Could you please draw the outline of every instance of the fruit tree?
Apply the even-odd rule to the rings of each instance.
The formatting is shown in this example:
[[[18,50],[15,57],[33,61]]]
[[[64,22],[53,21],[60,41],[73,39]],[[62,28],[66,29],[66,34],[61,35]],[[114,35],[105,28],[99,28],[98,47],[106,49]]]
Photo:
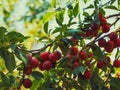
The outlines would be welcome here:
[[[0,90],[61,90],[120,90],[120,23],[120,0],[6,0],[8,1],[2,0],[0,2],[1,14],[0,39]],[[22,6],[19,9],[19,2],[23,6],[22,13],[24,10],[24,14],[20,14]]]

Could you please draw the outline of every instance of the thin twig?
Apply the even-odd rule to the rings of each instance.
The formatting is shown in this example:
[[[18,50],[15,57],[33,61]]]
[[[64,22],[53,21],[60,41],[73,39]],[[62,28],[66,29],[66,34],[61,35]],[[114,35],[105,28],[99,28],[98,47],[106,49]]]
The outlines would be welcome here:
[[[110,15],[104,18],[106,18],[106,19],[114,17],[116,17],[120,18],[120,13],[118,14],[116,14]]]
[[[112,26],[118,22],[120,18],[118,18],[109,26]]]

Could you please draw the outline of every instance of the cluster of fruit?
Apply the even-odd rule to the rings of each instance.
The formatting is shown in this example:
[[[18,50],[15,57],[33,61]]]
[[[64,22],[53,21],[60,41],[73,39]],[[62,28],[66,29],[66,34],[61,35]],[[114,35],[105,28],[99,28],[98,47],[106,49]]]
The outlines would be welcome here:
[[[34,69],[38,67],[39,67],[39,69],[43,71],[44,70],[50,70],[52,67],[54,63],[57,63],[55,62],[61,58],[61,53],[58,51],[54,51],[53,53],[45,52],[41,52],[40,55],[39,59],[36,59],[36,58],[29,55],[28,56],[28,66],[24,68],[24,74],[26,75],[30,75],[32,73],[32,69]],[[32,81],[28,78],[24,78],[23,81],[23,86],[26,88],[30,88],[32,85]]]
[[[85,34],[80,34],[81,36],[86,37],[95,37],[99,34],[99,30],[102,30],[102,33],[106,33],[110,31],[110,25],[108,24],[106,19],[102,13],[99,13],[98,15],[100,24],[98,23],[93,22],[90,27],[90,29],[89,27],[86,31],[85,29]]]
[[[118,34],[115,32],[111,32],[109,35],[109,40],[107,42],[106,39],[102,38],[98,41],[98,44],[99,46],[104,48],[106,52],[110,52],[109,53],[113,51],[114,49],[115,48],[120,47],[120,38],[118,38]]]
[[[79,51],[78,48],[79,47],[74,46],[70,47],[70,49],[66,55],[67,58],[68,56],[68,60],[70,63],[71,65],[72,63],[71,68],[73,70],[78,67],[83,65],[84,66],[88,66],[88,67],[84,73],[84,75],[83,75],[86,80],[89,80],[92,76],[92,71],[90,70],[91,66],[91,62],[93,57],[93,53],[89,52],[88,52],[85,50],[83,50]]]

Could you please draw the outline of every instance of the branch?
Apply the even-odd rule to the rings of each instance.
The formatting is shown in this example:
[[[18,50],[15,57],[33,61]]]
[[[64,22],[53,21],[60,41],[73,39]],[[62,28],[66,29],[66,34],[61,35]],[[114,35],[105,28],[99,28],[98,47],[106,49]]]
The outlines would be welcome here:
[[[33,50],[29,50],[21,49],[19,46],[18,49],[19,49],[32,54],[36,54],[42,51],[47,48],[47,47],[52,46],[55,41],[54,41],[49,44],[39,49]]]
[[[111,2],[111,0],[107,2],[101,6],[101,7],[105,6]]]
[[[114,17],[120,18],[120,12],[119,14],[115,14],[104,17],[107,19]]]
[[[99,41],[99,40],[108,36],[110,35],[108,34],[104,35],[103,37],[99,38],[94,41],[95,42]],[[119,27],[115,32],[120,32],[120,31]]]
[[[17,90],[22,90],[19,88],[21,88],[23,81],[25,77],[25,72],[24,74],[25,70],[25,64],[24,66],[22,76],[22,78],[21,78],[19,86],[18,85]]]
[[[118,18],[109,26],[112,26],[118,22],[120,18]]]
[[[108,76],[104,82],[103,85],[103,88],[108,81],[111,76],[112,70],[110,70],[107,76]]]

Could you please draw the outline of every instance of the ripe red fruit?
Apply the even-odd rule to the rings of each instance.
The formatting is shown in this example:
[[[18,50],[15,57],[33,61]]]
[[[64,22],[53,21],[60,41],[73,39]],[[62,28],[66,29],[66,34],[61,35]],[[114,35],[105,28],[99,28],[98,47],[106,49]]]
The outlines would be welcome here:
[[[114,60],[113,65],[114,67],[119,68],[120,68],[120,60]]]
[[[107,50],[105,51],[109,53],[113,51],[114,47],[114,42],[110,40],[108,42],[107,41],[104,47],[104,49]]]
[[[61,57],[61,53],[59,51],[55,51],[54,53],[57,57],[57,59],[58,61]]]
[[[111,32],[109,35],[110,40],[116,41],[116,40],[118,36],[116,32]]]
[[[24,73],[27,75],[31,74],[32,70],[33,69],[29,66],[28,65],[25,69]]]
[[[79,66],[79,62],[75,61],[73,64],[72,69],[74,69]]]
[[[86,70],[84,73],[84,77],[87,81],[88,80],[92,77],[92,74],[91,70]]]
[[[70,39],[74,44],[78,44],[78,40],[76,38],[72,37]]]
[[[110,25],[106,24],[102,25],[102,32],[105,33],[109,32],[110,30]]]
[[[98,41],[98,45],[101,47],[104,47],[106,43],[106,40],[103,38]]]
[[[79,52],[79,58],[83,59],[81,60],[86,60],[87,56],[86,51],[83,50]]]
[[[70,54],[68,53],[67,52],[66,56],[68,59],[69,60],[73,59],[72,58]]]
[[[88,56],[88,58],[92,58],[93,57],[93,53],[89,53]]]
[[[32,60],[32,56],[31,55],[27,55],[28,60],[28,64],[30,64]]]
[[[102,13],[100,11],[98,15],[99,15],[99,18],[100,20],[104,17]]]
[[[39,70],[43,71],[44,70],[43,65],[43,63],[40,63],[38,67],[39,67]]]
[[[105,62],[104,60],[104,64],[109,64],[111,60],[110,57],[107,56]]]
[[[25,88],[30,88],[32,85],[32,81],[28,78],[27,78],[23,80],[23,83],[22,83]]]
[[[91,30],[86,30],[86,37],[87,37],[91,36],[93,31]]]
[[[100,20],[100,24],[103,25],[107,23],[106,18],[101,18]]]
[[[100,29],[100,25],[95,23],[91,24],[91,30],[94,31],[98,31]]]
[[[74,46],[70,48],[70,54],[74,56],[78,54],[78,48]]]
[[[34,58],[31,60],[30,67],[33,68],[37,68],[39,64],[39,63],[38,59]]]
[[[49,55],[49,60],[52,62],[56,62],[58,58],[56,54],[52,53]]]
[[[49,60],[49,52],[41,52],[40,55],[40,59],[44,61]]]
[[[114,47],[120,47],[120,38],[117,38],[115,42],[114,41],[115,45]]]
[[[43,64],[44,71],[45,70],[50,70],[52,67],[52,63],[49,61],[45,61]]]
[[[98,62],[97,63],[97,67],[99,68],[103,68],[104,66],[104,61],[100,61]]]

